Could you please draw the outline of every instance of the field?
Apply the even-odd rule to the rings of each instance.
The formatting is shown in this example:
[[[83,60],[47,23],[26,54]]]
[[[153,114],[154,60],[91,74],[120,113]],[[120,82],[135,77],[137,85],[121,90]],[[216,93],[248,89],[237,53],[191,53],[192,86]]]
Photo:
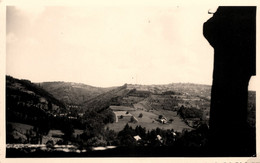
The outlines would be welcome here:
[[[114,111],[125,111],[136,110],[134,108],[125,106],[110,106],[110,110],[111,109]]]
[[[121,118],[118,118],[118,122],[110,124],[107,125],[108,128],[113,130],[117,132],[121,131],[127,123],[131,126],[135,128],[138,124],[139,125],[146,128],[148,130],[156,129],[158,126],[158,128],[167,129],[173,129],[176,131],[180,131],[180,132],[184,129],[191,129],[190,127],[185,124],[179,116],[177,116],[177,112],[170,111],[164,110],[157,111],[155,110],[147,111],[139,109],[137,110],[132,110],[128,112],[138,120],[137,122],[131,122],[129,116]],[[158,121],[159,114],[160,115],[162,115],[168,119],[169,120],[170,119],[174,120],[172,122],[168,122],[165,124],[162,123]],[[139,117],[140,114],[142,114],[142,117]]]
[[[33,129],[33,126],[25,124],[19,123],[7,122],[7,124],[11,124],[14,130],[15,130],[21,133],[25,134],[27,130]]]

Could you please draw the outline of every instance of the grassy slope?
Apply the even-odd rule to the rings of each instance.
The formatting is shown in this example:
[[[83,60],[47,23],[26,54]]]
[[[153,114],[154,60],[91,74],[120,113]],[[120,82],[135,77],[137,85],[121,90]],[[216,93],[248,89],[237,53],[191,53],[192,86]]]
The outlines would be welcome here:
[[[149,104],[146,99],[140,102],[134,105],[136,109],[137,110],[133,110],[129,111],[130,114],[137,118],[138,122],[134,123],[130,123],[130,117],[125,117],[122,119],[118,119],[120,120],[116,123],[106,125],[111,129],[115,130],[117,132],[121,131],[127,123],[131,126],[134,127],[138,125],[140,125],[148,130],[156,129],[157,127],[165,129],[173,129],[177,131],[181,131],[184,129],[191,129],[190,127],[185,124],[179,116],[177,116],[177,112],[160,109],[158,110],[151,110],[146,108],[150,108],[150,107],[145,105]],[[162,115],[168,119],[173,119],[173,123],[161,124],[161,123],[157,121],[159,115]],[[138,117],[141,113],[143,114],[142,118]]]
[[[91,99],[99,95],[108,91],[113,88],[105,88],[95,87],[83,84],[78,83],[64,82],[42,82],[44,83],[39,83],[40,86],[46,90],[51,93],[58,99],[68,104],[75,104],[80,105],[86,101]]]

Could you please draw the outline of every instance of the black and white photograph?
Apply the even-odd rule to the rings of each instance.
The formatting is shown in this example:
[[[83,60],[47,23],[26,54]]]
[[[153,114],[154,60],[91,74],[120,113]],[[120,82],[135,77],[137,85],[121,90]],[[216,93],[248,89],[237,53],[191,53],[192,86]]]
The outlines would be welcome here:
[[[144,158],[220,158],[227,157],[250,158],[252,163],[257,161],[257,133],[256,120],[257,54],[257,4],[241,5],[207,5],[190,3],[183,5],[178,3],[160,4],[146,4],[130,3],[125,5],[114,3],[83,5],[42,5],[18,4],[5,5],[5,46],[4,99],[5,105],[3,109],[4,133],[0,135],[4,142],[5,158]]]

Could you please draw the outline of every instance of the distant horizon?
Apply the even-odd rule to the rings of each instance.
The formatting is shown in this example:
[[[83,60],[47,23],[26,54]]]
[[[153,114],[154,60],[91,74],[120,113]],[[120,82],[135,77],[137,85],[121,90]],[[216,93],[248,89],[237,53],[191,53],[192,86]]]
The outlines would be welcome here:
[[[54,82],[58,82],[71,83],[87,85],[93,87],[102,88],[117,87],[122,86],[126,84],[133,85],[142,85],[146,86],[157,85],[161,85],[178,84],[192,84],[201,85],[212,86],[212,84],[195,83],[193,82],[174,82],[158,84],[154,83],[156,84],[147,84],[131,83],[124,83],[120,85],[104,86],[106,87],[102,86],[99,86],[86,83],[71,81],[53,80],[55,81],[37,81],[37,82],[27,78],[18,78],[14,76],[6,74],[6,76],[10,76],[17,79],[22,80],[28,80],[35,84],[41,83]],[[256,81],[256,77],[254,76],[252,76],[248,88],[249,91],[256,91],[256,87],[255,83]]]
[[[98,87],[111,87],[129,83],[145,85],[175,83],[195,83],[207,85],[212,85],[213,62],[214,50],[203,36],[203,23],[207,21],[213,14],[208,14],[208,11],[216,9],[216,6],[199,5],[200,6],[180,6],[176,5],[162,6],[59,6],[18,6],[6,6],[6,74],[19,78],[27,78],[34,82],[53,81],[60,81],[82,83]],[[249,89],[256,89],[256,82],[254,78],[251,82]]]
[[[30,79],[26,78],[20,78],[7,74],[5,75],[8,76],[21,80],[28,80],[32,82],[33,83],[41,83],[54,82],[58,82],[71,83],[82,84],[90,86],[104,88],[113,87],[122,86],[126,84],[135,85],[143,85],[147,86],[152,85],[161,85],[178,84],[189,84],[206,85],[211,86],[211,84],[196,83],[190,82],[175,82],[163,83],[159,84],[161,83],[148,84],[132,83],[126,83],[126,82],[122,84],[109,86],[102,86],[94,85],[86,83],[80,82],[70,81],[58,80],[48,81],[50,80],[42,81],[34,81]]]

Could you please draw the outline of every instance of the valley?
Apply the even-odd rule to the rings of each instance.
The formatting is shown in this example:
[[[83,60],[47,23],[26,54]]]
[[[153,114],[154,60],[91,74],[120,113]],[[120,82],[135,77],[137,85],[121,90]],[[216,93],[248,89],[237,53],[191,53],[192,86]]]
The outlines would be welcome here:
[[[61,150],[61,145],[72,145],[71,149],[75,152],[78,148],[81,151],[98,149],[101,147],[115,147],[134,146],[138,147],[145,146],[165,146],[180,145],[185,139],[185,144],[189,146],[195,143],[195,145],[204,144],[207,139],[206,133],[209,119],[210,101],[210,95],[211,87],[207,85],[203,85],[188,83],[174,83],[163,85],[145,85],[127,84],[117,87],[103,88],[93,87],[88,85],[75,83],[59,82],[32,83],[28,80],[22,80],[7,76],[6,79],[6,125],[6,129],[8,150],[13,150],[13,144],[40,144],[37,148],[51,151],[57,148]],[[248,115],[248,121],[251,127],[255,128],[255,92],[249,90]],[[194,135],[197,142],[192,142],[195,140]],[[67,147],[63,150],[68,150]]]

